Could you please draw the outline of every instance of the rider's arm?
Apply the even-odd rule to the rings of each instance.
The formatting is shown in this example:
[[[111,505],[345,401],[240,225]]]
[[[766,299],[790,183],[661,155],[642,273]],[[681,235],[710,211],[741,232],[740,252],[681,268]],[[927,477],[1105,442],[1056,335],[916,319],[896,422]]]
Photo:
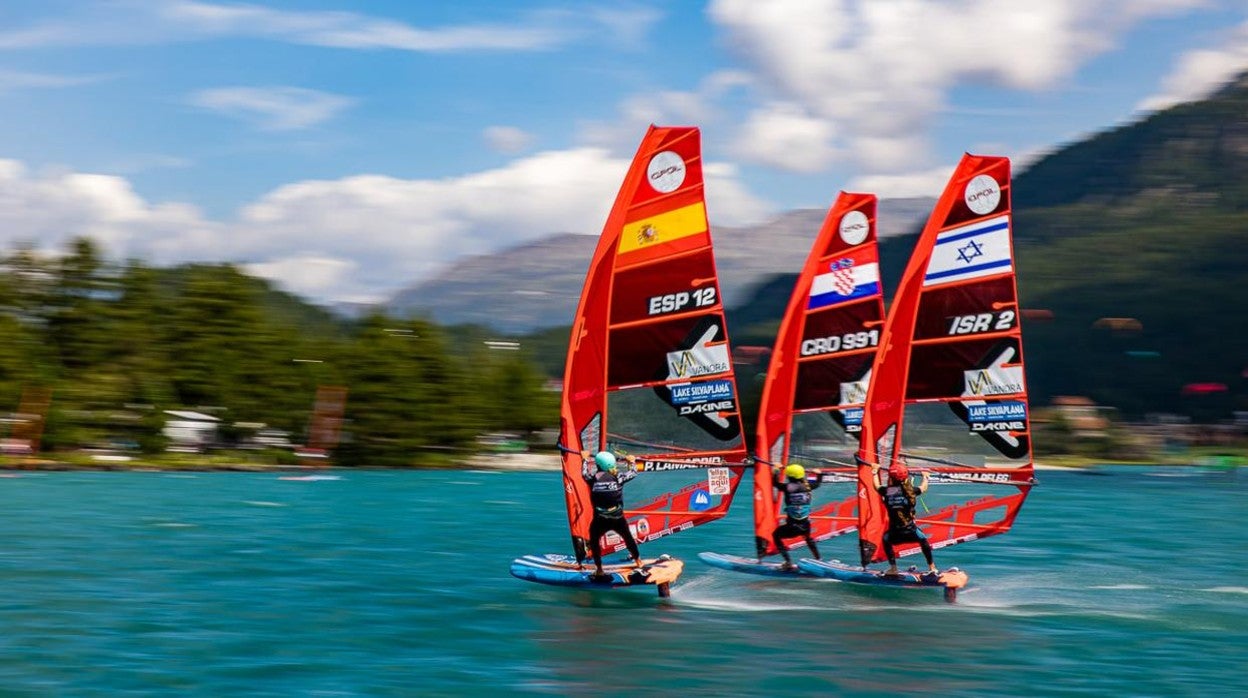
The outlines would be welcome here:
[[[626,467],[617,474],[617,480],[622,484],[636,477],[639,473],[636,463],[636,457],[632,455],[628,455],[625,459]]]

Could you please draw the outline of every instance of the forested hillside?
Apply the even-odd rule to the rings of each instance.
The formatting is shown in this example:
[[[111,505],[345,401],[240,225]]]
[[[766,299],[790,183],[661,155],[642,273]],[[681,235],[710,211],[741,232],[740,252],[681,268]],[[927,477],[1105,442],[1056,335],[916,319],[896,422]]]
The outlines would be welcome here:
[[[1024,308],[1050,310],[1051,320],[1023,320],[1029,381],[1036,404],[1045,404],[1055,395],[1083,395],[1137,417],[1149,412],[1185,413],[1203,421],[1229,417],[1233,409],[1248,409],[1248,328],[1242,319],[1248,297],[1248,80],[1246,76],[1204,102],[1182,105],[1063,148],[1015,175],[1013,184],[1019,291]],[[761,286],[753,299],[730,314],[730,328],[737,343],[770,344],[795,276],[786,275]],[[886,299],[896,287],[916,238],[914,234],[881,241],[881,266]],[[1189,384],[1209,384],[1206,391],[1184,391]]]
[[[44,449],[126,445],[151,452],[162,451],[165,409],[192,409],[220,417],[225,442],[240,440],[259,424],[288,431],[298,440],[305,437],[317,385],[347,386],[345,439],[335,456],[338,464],[399,465],[436,462],[471,448],[480,432],[539,429],[555,422],[557,395],[542,390],[544,379],[525,351],[495,351],[471,337],[453,336],[430,323],[373,316],[348,324],[228,265],[192,265],[157,271],[134,261],[119,267],[101,261],[92,242],[79,239],[61,258],[43,258],[26,249],[13,251],[0,266],[0,327],[6,340],[0,347],[0,402],[16,413],[24,392],[50,390],[51,406],[43,436]]]

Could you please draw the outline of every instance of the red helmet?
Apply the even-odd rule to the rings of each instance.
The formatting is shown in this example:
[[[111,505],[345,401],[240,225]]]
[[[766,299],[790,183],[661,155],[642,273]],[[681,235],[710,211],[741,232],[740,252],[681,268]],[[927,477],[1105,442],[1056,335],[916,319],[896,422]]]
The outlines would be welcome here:
[[[909,471],[906,465],[899,463],[893,463],[889,469],[889,474],[890,478],[897,482],[904,482],[909,476]]]

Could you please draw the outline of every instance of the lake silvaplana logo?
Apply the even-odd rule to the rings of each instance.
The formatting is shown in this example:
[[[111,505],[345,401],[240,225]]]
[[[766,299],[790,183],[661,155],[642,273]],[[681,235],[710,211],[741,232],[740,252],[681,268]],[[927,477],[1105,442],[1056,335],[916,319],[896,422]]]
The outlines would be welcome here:
[[[842,218],[839,225],[839,235],[847,245],[857,245],[861,243],[867,238],[869,231],[869,223],[865,214],[860,211],[856,210],[846,213]]]
[[[650,161],[647,168],[647,180],[653,189],[661,193],[669,193],[679,188],[686,178],[686,165],[682,158],[672,151],[662,151],[654,156]]]
[[[985,215],[994,211],[998,207],[1001,197],[1001,190],[997,181],[989,175],[982,174],[975,177],[967,184],[964,194],[966,205],[976,214]]]

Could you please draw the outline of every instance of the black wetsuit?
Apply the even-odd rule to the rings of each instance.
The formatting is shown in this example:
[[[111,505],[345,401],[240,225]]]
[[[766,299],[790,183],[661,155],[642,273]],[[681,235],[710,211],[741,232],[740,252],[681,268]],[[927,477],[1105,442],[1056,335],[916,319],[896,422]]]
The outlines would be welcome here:
[[[589,531],[589,546],[596,567],[601,567],[601,537],[610,531],[615,531],[623,540],[632,558],[636,560],[640,558],[638,546],[628,526],[627,520],[624,514],[622,485],[636,476],[637,472],[630,469],[618,475],[608,471],[593,471],[586,462],[582,475],[590,488],[590,497],[594,512]]]
[[[913,513],[917,497],[909,478],[901,484],[891,483],[876,489],[882,497],[889,517],[889,528],[883,535],[883,547],[890,565],[896,565],[896,552],[893,544],[909,542],[917,542],[929,566],[933,564],[932,549],[925,535],[920,531],[915,522]]]
[[[813,498],[812,491],[820,486],[821,482],[818,478],[812,481],[803,480],[795,481],[785,481],[782,473],[778,473],[772,484],[784,493],[784,506],[786,517],[785,523],[781,524],[773,531],[772,540],[787,563],[791,563],[791,559],[783,543],[782,538],[802,537],[816,560],[820,558],[817,547],[811,536],[811,529],[809,517]]]

